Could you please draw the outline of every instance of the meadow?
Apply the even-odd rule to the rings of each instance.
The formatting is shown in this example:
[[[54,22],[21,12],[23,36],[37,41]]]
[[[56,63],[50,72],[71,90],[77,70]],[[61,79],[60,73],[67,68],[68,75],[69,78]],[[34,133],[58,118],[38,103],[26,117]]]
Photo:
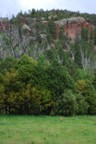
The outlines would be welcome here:
[[[96,116],[78,116],[70,117],[52,116],[29,116],[25,115],[21,116],[9,115],[0,115],[0,144],[96,144]]]

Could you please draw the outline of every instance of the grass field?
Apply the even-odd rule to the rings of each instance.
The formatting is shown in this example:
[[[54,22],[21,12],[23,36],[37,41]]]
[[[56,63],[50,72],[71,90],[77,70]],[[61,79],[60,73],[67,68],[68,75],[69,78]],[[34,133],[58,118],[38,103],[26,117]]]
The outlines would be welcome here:
[[[1,115],[0,118],[0,144],[96,144],[96,116],[86,116],[68,117],[60,117],[42,116],[7,116]]]

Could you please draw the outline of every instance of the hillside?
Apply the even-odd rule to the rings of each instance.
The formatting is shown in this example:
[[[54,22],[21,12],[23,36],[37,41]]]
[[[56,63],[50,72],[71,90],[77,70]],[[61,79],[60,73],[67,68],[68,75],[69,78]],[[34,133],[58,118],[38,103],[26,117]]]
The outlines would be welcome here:
[[[26,13],[20,12],[15,18],[13,15],[12,19],[2,18],[0,20],[0,105],[0,112],[10,114],[10,113],[23,114],[42,114],[61,115],[65,115],[92,114],[96,114],[96,14],[90,15],[86,13],[83,14],[79,12],[72,12],[65,10],[55,10],[47,11],[31,9],[33,10]]]
[[[1,53],[1,57],[5,57],[9,55],[14,55],[12,56],[18,57],[23,54],[26,53],[28,54],[28,51],[31,51],[35,57],[39,57],[38,53],[41,54],[47,50],[50,49],[56,45],[57,45],[57,41],[62,39],[66,39],[70,42],[72,40],[80,39],[81,37],[82,30],[85,30],[87,35],[88,42],[91,34],[92,37],[92,33],[93,32],[95,28],[94,15],[82,14],[74,12],[56,10],[48,11],[39,10],[41,11],[35,11],[34,9],[28,13],[22,14],[24,13],[20,13],[16,16],[18,17],[14,17],[10,20],[9,20],[6,18],[1,18],[0,21],[0,30],[1,32],[0,37],[1,41],[0,43],[1,47],[0,51]],[[63,44],[62,46],[65,50],[66,48],[66,41],[65,43],[65,47]],[[10,52],[10,47],[12,47],[12,49]],[[7,50],[5,50],[6,49],[6,45],[7,46]],[[37,50],[37,52],[33,52],[36,50]],[[91,18],[93,15],[93,19]],[[40,47],[39,49],[36,47]],[[84,18],[85,16],[86,18],[86,19]],[[34,47],[34,49],[31,48]],[[35,56],[36,54],[38,55],[36,56]],[[30,45],[31,42],[31,47]],[[2,47],[5,47],[5,49],[4,48]]]

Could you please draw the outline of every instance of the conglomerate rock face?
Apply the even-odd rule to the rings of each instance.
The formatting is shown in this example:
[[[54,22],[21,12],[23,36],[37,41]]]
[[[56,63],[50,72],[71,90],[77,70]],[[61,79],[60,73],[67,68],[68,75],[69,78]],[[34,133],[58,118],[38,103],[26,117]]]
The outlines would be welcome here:
[[[0,32],[5,31],[8,29],[9,23],[8,18],[0,18]]]
[[[66,36],[73,40],[77,38],[75,37],[80,37],[81,36],[81,32],[82,28],[87,28],[89,33],[90,33],[90,31],[92,27],[92,25],[88,23],[87,23],[85,19],[81,17],[71,17],[73,18],[69,18],[58,21],[55,21],[56,26],[56,30],[57,36],[59,32],[61,27],[65,28],[64,29],[64,32]]]
[[[88,32],[88,35],[90,35],[90,30],[94,27],[89,23],[87,23],[85,19],[81,17],[71,17],[73,18],[69,18],[61,20],[55,21],[56,26],[56,30],[57,38],[60,31],[60,28],[63,28],[64,30],[64,32],[65,36],[66,36],[72,40],[75,40],[78,36],[80,39],[81,33],[82,28],[87,28]],[[23,24],[23,27],[26,25],[28,29],[28,24],[31,23],[35,25],[36,21],[36,18],[28,18],[30,17],[22,18],[21,16],[19,23],[21,23],[22,26]],[[7,18],[0,18],[0,32],[5,31],[9,29],[9,22]],[[48,25],[48,21],[42,20],[42,23],[46,26]],[[30,30],[31,32],[31,29]]]
[[[51,44],[47,42],[49,42],[47,38],[48,34],[47,27],[48,26],[52,27],[48,24],[49,21],[44,19],[43,17],[41,21],[39,21],[37,21],[36,18],[24,17],[22,17],[18,19],[17,24],[14,20],[13,22],[5,18],[0,18],[0,55],[3,59],[4,58],[8,55],[12,55],[16,57],[20,57],[22,54],[27,53],[28,53],[28,48],[30,48],[30,43],[32,47],[32,56],[37,58],[39,54],[41,54],[45,51],[55,47],[56,41],[61,34],[62,37],[62,34],[69,38],[68,40],[72,40],[74,42],[77,37],[80,38],[81,36],[82,27],[83,28],[87,28],[88,32],[88,39],[90,42],[90,33],[94,26],[89,23],[87,23],[85,19],[81,17],[74,17],[60,20],[56,21],[53,20],[53,23],[51,24],[55,23],[55,25],[53,25],[56,31],[55,36],[54,36]],[[64,49],[68,50],[68,47],[67,40],[64,46]],[[38,27],[39,22],[40,22],[41,25],[38,30]],[[7,41],[10,43],[6,44],[6,40],[7,38]],[[6,34],[4,35],[2,34],[3,31]],[[44,26],[44,29],[41,28],[41,26]],[[13,50],[11,51],[10,47],[11,48],[12,46]],[[5,40],[4,37],[5,36],[7,36]],[[61,31],[62,29],[62,33]],[[17,25],[18,24],[20,25]]]

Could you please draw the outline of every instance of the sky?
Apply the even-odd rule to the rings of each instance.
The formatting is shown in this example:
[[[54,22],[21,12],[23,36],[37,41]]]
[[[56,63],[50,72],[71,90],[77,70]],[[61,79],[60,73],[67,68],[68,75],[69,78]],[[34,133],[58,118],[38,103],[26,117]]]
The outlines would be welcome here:
[[[96,0],[0,0],[0,17],[11,17],[13,13],[15,15],[22,10],[24,12],[30,10],[32,10],[32,8],[38,9],[42,9],[41,8],[45,10],[56,9],[63,9],[63,10],[65,9],[73,11],[77,11],[91,13],[95,13],[96,15]]]

